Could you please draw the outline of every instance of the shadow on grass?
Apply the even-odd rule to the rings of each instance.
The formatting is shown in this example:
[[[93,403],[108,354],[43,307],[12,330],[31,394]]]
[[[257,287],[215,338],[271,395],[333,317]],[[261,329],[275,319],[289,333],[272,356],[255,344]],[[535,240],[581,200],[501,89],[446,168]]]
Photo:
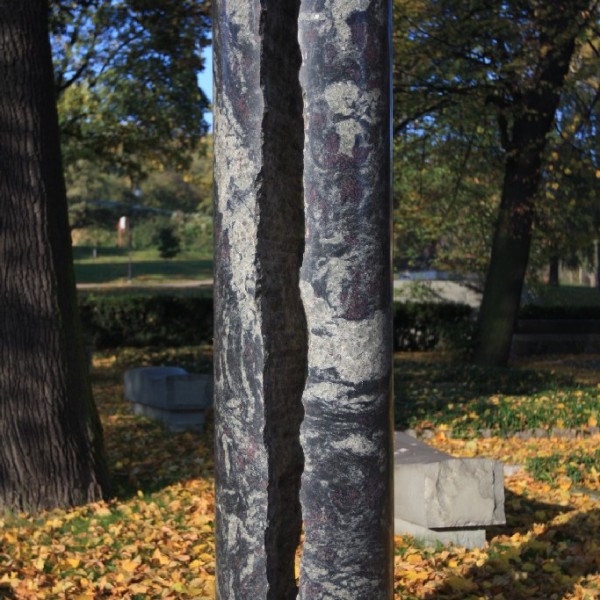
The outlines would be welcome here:
[[[517,498],[522,510],[508,514],[507,528],[495,528],[492,534],[503,534],[509,536],[533,530],[535,523],[548,523],[561,514],[566,514],[565,521],[541,527],[542,533],[533,536],[521,545],[503,544],[501,540],[491,544],[488,550],[489,559],[482,565],[473,567],[458,575],[454,574],[451,582],[444,582],[425,596],[425,600],[460,599],[467,597],[498,598],[517,600],[529,598],[543,599],[562,598],[583,583],[586,577],[597,575],[600,564],[597,549],[597,542],[600,531],[600,508],[585,512],[573,512],[571,508],[545,504],[509,494],[508,499],[514,503]],[[594,593],[591,597],[597,597],[596,584],[590,582]],[[569,519],[568,512],[574,513]]]
[[[208,414],[206,431],[200,432],[170,432],[157,422],[145,418],[132,415],[124,415],[114,422],[105,421],[104,426],[107,457],[111,476],[113,495],[120,500],[126,500],[140,493],[147,495],[157,492],[166,487],[189,480],[205,478],[214,478],[213,451],[212,414]]]
[[[464,424],[465,430],[471,422],[480,429],[492,426],[499,426],[505,431],[520,431],[521,415],[507,407],[490,405],[490,396],[533,396],[576,387],[574,379],[570,375],[516,368],[487,368],[461,363],[426,361],[397,358],[395,362],[395,410],[396,428],[401,430],[414,426],[415,422],[439,419],[446,423]],[[548,415],[539,413],[535,418],[539,421]]]
[[[0,583],[0,599],[8,599],[12,600],[17,598],[16,597],[11,587],[7,584]]]

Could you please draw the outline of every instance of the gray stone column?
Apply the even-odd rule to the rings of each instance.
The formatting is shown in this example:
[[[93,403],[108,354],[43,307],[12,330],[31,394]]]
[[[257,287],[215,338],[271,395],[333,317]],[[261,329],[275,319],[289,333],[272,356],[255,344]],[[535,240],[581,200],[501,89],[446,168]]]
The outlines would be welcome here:
[[[304,239],[304,212],[302,196],[302,157],[303,135],[302,104],[298,78],[300,59],[297,37],[298,0],[216,0],[214,8],[215,86],[215,348],[217,560],[217,599],[284,600],[295,598],[294,559],[301,528],[299,489],[303,460],[298,434],[303,415],[301,399],[306,370],[306,328],[299,290],[299,275]]]
[[[391,405],[392,352],[390,227],[389,0],[302,0],[299,22],[299,36],[302,55],[301,84],[303,89],[305,130],[304,185],[306,244],[301,274],[301,290],[309,331],[308,377],[303,398],[305,417],[300,431],[305,460],[301,491],[305,536],[300,579],[301,600],[381,600],[393,598],[392,570]]]

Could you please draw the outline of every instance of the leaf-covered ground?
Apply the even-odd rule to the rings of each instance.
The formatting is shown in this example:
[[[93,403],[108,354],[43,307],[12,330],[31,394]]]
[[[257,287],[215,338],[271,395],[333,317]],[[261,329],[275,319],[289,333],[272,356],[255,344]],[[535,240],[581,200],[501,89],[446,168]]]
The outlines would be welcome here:
[[[489,529],[487,546],[476,551],[457,547],[424,547],[409,537],[396,537],[395,568],[395,598],[443,599],[600,598],[600,439],[596,420],[600,412],[599,357],[556,357],[502,372],[455,366],[431,355],[420,357],[413,355],[397,358],[397,418],[399,426],[413,428],[435,446],[459,456],[492,456],[511,466],[505,481],[507,526]],[[207,356],[197,348],[156,352],[121,351],[118,356],[107,355],[94,359],[93,386],[104,423],[107,451],[115,483],[115,500],[39,515],[0,515],[0,598],[35,599],[79,599],[214,598],[214,477],[211,429],[204,433],[168,433],[151,421],[132,415],[122,396],[122,372],[131,365],[177,363],[194,369],[207,366]]]

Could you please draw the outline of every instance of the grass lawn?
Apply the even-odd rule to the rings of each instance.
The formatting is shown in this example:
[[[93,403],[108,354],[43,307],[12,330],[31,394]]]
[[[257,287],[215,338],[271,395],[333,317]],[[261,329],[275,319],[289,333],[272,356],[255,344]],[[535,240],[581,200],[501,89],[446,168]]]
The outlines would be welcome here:
[[[408,536],[395,537],[395,598],[400,599],[505,599],[600,598],[600,435],[596,432],[600,395],[597,372],[600,356],[560,357],[523,363],[508,371],[483,370],[449,364],[442,355],[427,354],[396,356],[397,420],[404,427],[409,426],[428,436],[428,443],[457,455],[494,457],[515,466],[505,480],[507,525],[488,530],[488,545],[475,551],[456,546],[424,547]],[[206,433],[169,433],[153,422],[132,415],[122,397],[122,372],[131,365],[178,363],[191,368],[210,359],[210,349],[184,348],[159,351],[130,349],[95,357],[93,368],[93,389],[103,420],[109,461],[115,484],[116,499],[67,511],[56,511],[38,516],[6,515],[0,518],[0,597],[97,599],[214,598],[214,475],[211,426]],[[544,429],[544,437],[519,438],[513,434],[518,430]]]
[[[161,259],[157,250],[132,251],[132,281],[128,282],[129,266],[129,257],[126,249],[116,248],[99,248],[97,257],[92,259],[91,248],[74,247],[76,280],[78,284],[88,284],[150,286],[158,284],[173,283],[184,281],[191,282],[212,279],[213,275],[213,266],[212,257],[200,254],[182,254],[172,259]]]

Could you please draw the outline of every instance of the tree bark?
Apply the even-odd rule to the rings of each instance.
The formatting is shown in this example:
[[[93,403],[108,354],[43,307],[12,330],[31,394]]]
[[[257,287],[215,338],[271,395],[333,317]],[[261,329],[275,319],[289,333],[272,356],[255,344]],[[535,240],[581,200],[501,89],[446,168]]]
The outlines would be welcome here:
[[[536,70],[539,74],[536,81],[528,83],[529,89],[516,95],[512,105],[498,116],[506,152],[505,170],[501,200],[492,246],[491,254],[478,321],[474,350],[474,362],[483,365],[505,366],[508,362],[513,332],[518,313],[529,255],[535,211],[535,198],[541,177],[546,139],[554,120],[563,84],[574,51],[580,12],[586,8],[587,2],[564,3],[563,11],[548,7],[545,23],[540,34],[540,54]],[[512,125],[509,132],[505,113],[510,110]]]
[[[57,117],[47,19],[48,3],[33,0],[0,0],[0,224],[0,411],[0,508],[34,511],[56,507],[65,507],[100,499],[108,486],[100,424],[92,399],[77,312],[75,283],[68,223],[66,197],[61,165]]]
[[[298,32],[303,58],[301,77],[305,107],[304,196],[306,219],[306,245],[301,274],[301,289],[309,331],[308,375],[303,400],[306,415],[300,432],[305,461],[301,492],[305,534],[300,575],[301,600],[352,599],[386,600],[393,598],[393,548],[391,413],[392,335],[390,148],[389,3],[385,0],[302,0]]]
[[[215,351],[217,563],[217,599],[289,600],[296,597],[294,558],[300,539],[302,521],[299,494],[303,457],[299,439],[303,410],[301,400],[306,372],[307,340],[305,319],[299,291],[299,276],[304,240],[304,211],[302,199],[302,156],[303,138],[302,99],[298,78],[300,58],[297,36],[298,0],[218,0],[215,4],[214,32],[215,56]]]

